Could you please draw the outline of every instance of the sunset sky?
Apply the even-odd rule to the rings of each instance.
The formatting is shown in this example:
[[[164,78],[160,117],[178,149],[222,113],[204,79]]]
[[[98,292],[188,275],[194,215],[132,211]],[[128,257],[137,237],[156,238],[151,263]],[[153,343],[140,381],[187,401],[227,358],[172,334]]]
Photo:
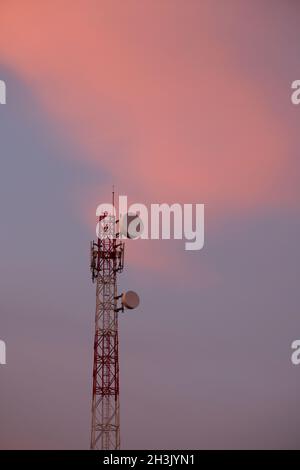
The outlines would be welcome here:
[[[7,365],[0,368],[0,449],[87,449],[90,437],[95,290],[89,274],[89,241],[95,237],[95,212],[98,204],[110,201],[112,184],[118,194],[126,194],[130,203],[205,203],[205,245],[202,251],[184,251],[184,241],[127,241],[126,246],[126,268],[119,279],[120,290],[132,289],[140,293],[141,307],[120,317],[121,446],[125,449],[262,448],[298,448],[300,419],[299,407],[300,371],[290,362],[292,340],[300,339],[300,226],[299,217],[300,187],[300,108],[291,103],[291,83],[300,77],[300,3],[296,0],[145,0],[0,0],[0,78],[7,83],[7,105],[0,105],[0,201],[1,229],[0,338],[7,344]]]

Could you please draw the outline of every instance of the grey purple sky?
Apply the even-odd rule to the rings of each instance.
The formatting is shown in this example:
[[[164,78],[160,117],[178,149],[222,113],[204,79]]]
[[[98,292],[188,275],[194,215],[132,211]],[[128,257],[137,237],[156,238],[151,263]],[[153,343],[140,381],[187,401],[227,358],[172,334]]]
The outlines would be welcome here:
[[[0,0],[0,77],[7,85],[7,105],[0,105],[0,202],[1,228],[0,339],[7,343],[7,366],[0,366],[0,449],[84,449],[89,447],[95,291],[89,276],[89,242],[95,235],[95,207],[102,202],[109,202],[112,184],[132,202],[205,203],[205,248],[198,252],[186,252],[182,241],[130,241],[126,248],[126,269],[120,278],[120,289],[134,288],[141,296],[141,308],[120,317],[121,377],[121,448],[208,448],[299,448],[299,414],[300,370],[291,364],[291,341],[300,338],[300,308],[299,135],[300,107],[291,105],[291,82],[300,78],[300,3],[296,0],[173,0],[136,1],[66,0]]]

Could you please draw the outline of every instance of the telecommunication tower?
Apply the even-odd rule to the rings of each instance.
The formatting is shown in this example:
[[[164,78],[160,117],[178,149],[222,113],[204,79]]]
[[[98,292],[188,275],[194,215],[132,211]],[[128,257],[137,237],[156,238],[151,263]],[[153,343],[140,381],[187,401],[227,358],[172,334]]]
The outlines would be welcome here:
[[[134,309],[139,303],[139,299],[136,293],[131,291],[118,295],[117,284],[117,274],[122,272],[124,267],[124,256],[125,244],[121,239],[117,229],[119,222],[114,215],[105,212],[99,216],[97,233],[98,239],[91,242],[91,255],[90,266],[93,282],[96,282],[96,303],[93,376],[92,413],[91,442],[90,447],[94,450],[109,450],[120,449],[120,414],[119,391],[119,355],[118,316],[120,311],[124,311],[124,308]]]

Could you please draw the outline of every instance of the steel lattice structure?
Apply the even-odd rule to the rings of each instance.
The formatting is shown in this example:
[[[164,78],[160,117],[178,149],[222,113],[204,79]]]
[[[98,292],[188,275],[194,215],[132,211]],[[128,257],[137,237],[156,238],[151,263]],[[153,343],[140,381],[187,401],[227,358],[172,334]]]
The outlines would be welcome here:
[[[114,216],[104,213],[99,217],[98,232],[98,240],[91,243],[91,266],[92,278],[96,283],[96,303],[95,326],[94,353],[93,380],[92,413],[91,449],[107,450],[120,449],[120,444],[119,365],[118,334],[118,312],[122,309],[118,308],[117,278],[117,274],[123,270],[124,260],[124,243],[120,241],[116,232],[116,226],[118,222]]]

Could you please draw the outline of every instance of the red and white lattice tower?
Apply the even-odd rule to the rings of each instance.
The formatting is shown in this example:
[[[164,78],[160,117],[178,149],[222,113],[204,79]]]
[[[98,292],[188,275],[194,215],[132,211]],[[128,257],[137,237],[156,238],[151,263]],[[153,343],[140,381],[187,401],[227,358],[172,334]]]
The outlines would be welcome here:
[[[120,449],[119,390],[119,362],[118,339],[118,312],[124,308],[118,308],[119,297],[117,290],[117,274],[123,270],[124,262],[124,244],[119,238],[116,228],[118,222],[115,216],[104,212],[99,218],[97,241],[91,242],[91,269],[93,282],[96,281],[96,303],[95,326],[94,353],[93,380],[92,412],[91,449],[107,450]]]

